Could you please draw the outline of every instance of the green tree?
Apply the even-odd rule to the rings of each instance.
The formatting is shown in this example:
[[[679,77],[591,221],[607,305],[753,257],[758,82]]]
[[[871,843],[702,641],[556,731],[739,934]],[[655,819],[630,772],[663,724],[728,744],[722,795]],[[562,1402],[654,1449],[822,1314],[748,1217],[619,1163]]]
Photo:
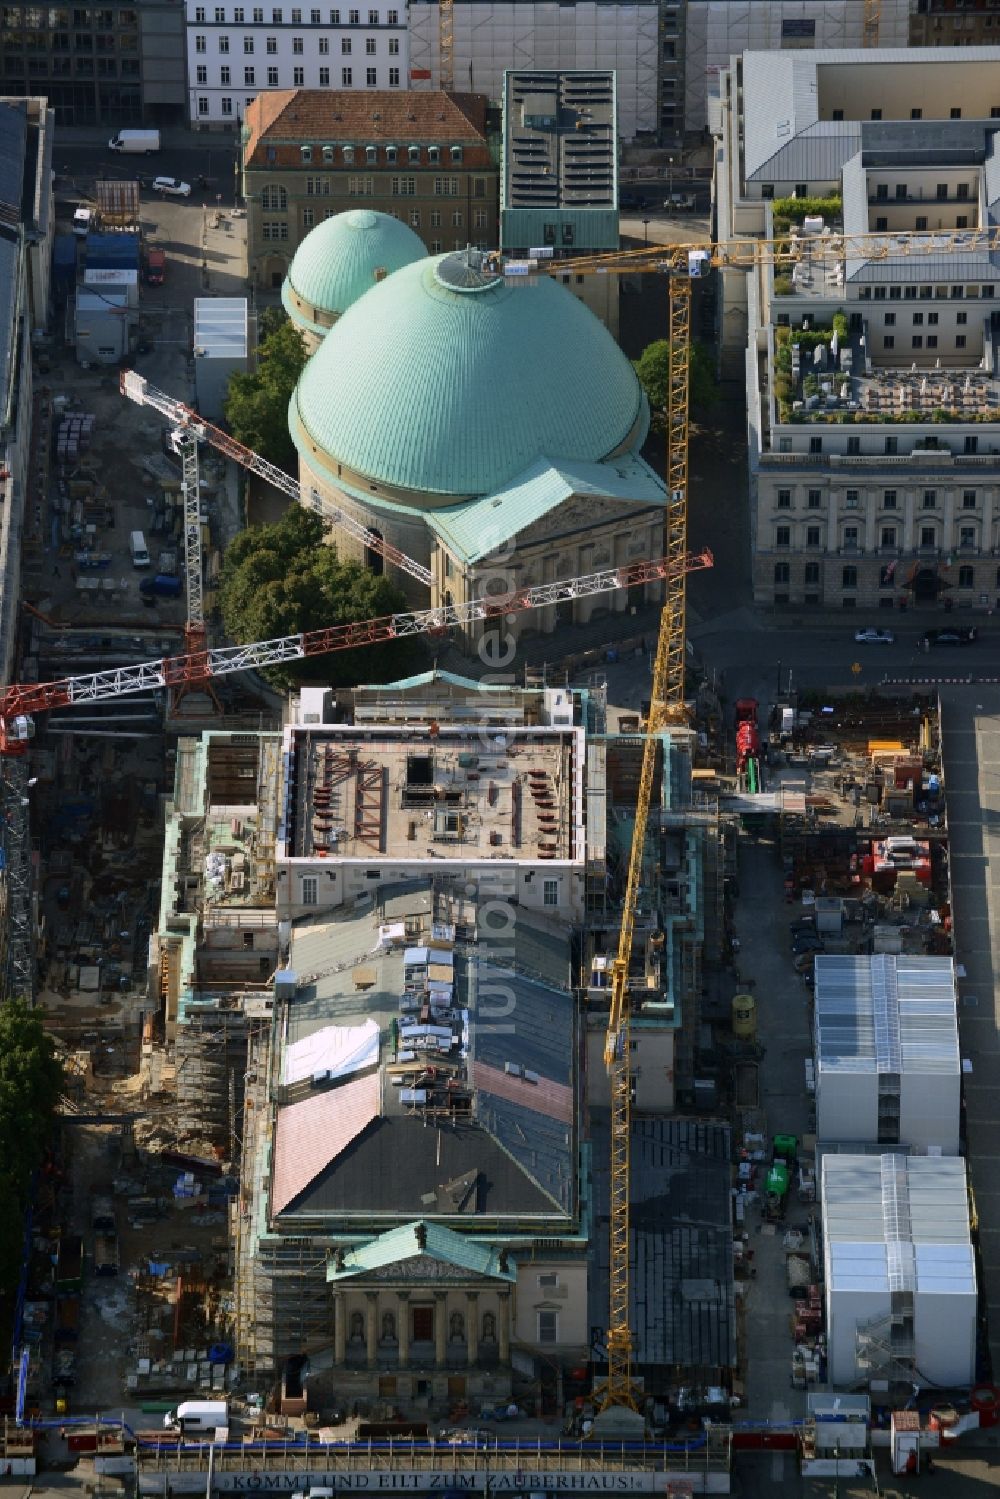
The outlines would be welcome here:
[[[40,1013],[30,1008],[23,1000],[12,1000],[0,1006],[0,1293],[13,1291],[19,1275],[24,1228],[24,1219],[29,1203],[32,1178],[52,1140],[58,1101],[64,1086],[63,1069],[50,1038],[45,1032]]]
[[[252,528],[235,537],[225,555],[220,594],[223,619],[228,635],[242,643],[385,616],[406,609],[405,598],[397,586],[358,563],[339,561],[335,547],[326,543],[327,526],[317,514],[293,504],[279,523]],[[303,681],[319,681],[336,686],[390,680],[418,669],[424,662],[424,646],[414,638],[318,656],[290,666],[270,669],[265,675],[282,689]]]
[[[225,416],[233,435],[241,442],[288,472],[295,472],[296,452],[288,431],[288,404],[307,357],[301,334],[287,318],[274,316],[271,308],[261,316],[256,370],[235,374],[230,379],[225,406]]]
[[[662,428],[665,422],[669,379],[669,340],[661,339],[648,344],[639,359],[632,363],[649,402],[654,427]],[[693,341],[690,349],[689,366],[689,396],[691,407],[696,410],[706,410],[718,401],[718,390],[710,353],[704,345]]]

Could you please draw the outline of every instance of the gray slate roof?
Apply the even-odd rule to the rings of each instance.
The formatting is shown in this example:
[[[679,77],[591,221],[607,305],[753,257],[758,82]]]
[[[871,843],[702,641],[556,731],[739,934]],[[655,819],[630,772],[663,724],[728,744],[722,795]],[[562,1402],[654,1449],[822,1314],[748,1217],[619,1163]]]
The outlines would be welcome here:
[[[641,1117],[633,1119],[631,1232],[632,1242],[631,1320],[635,1341],[635,1370],[655,1380],[654,1370],[675,1366],[701,1373],[706,1380],[736,1363],[736,1343],[730,1203],[730,1129],[724,1124],[681,1119]],[[592,1113],[593,1180],[595,1219],[589,1287],[589,1321],[594,1328],[608,1325],[609,1133],[607,1113]]]
[[[0,107],[0,203],[9,205],[21,212],[27,135],[27,122],[26,107],[20,104],[2,103]]]

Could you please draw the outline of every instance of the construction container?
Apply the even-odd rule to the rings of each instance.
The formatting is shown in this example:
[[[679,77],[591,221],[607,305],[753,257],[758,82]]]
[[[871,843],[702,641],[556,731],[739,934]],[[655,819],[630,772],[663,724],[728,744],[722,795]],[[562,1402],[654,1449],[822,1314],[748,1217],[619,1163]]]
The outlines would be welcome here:
[[[738,1039],[753,1041],[757,1038],[756,1002],[752,994],[734,994],[731,1005],[731,1019],[733,1034]]]

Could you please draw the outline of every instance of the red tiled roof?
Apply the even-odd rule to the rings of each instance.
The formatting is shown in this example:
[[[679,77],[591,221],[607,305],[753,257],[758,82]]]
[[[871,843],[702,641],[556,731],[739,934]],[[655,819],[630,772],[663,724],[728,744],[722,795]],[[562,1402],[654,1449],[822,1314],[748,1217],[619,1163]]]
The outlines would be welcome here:
[[[573,1097],[571,1088],[543,1077],[536,1083],[506,1073],[488,1064],[476,1061],[472,1066],[472,1078],[475,1088],[561,1122],[571,1123],[573,1115]]]
[[[380,1113],[380,1075],[376,1072],[279,1108],[275,1131],[271,1197],[272,1213],[281,1213]]]
[[[325,140],[465,143],[485,144],[486,99],[483,95],[430,91],[330,90],[298,89],[259,93],[246,111],[246,125],[250,133],[245,154],[248,161],[263,140],[275,145],[284,142],[319,143]]]

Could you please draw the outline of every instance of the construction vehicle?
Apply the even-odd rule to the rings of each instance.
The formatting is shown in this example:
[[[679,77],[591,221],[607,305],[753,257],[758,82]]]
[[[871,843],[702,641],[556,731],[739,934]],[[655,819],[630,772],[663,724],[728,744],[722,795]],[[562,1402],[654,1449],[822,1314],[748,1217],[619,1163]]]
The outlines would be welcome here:
[[[742,788],[751,793],[756,793],[762,789],[760,750],[760,737],[758,725],[758,701],[752,697],[737,700],[735,708],[736,750],[736,770]]]
[[[764,1190],[765,1194],[764,1209],[765,1216],[768,1221],[775,1221],[783,1216],[787,1202],[790,1178],[788,1165],[782,1160],[774,1160],[769,1168],[765,1182]]]

